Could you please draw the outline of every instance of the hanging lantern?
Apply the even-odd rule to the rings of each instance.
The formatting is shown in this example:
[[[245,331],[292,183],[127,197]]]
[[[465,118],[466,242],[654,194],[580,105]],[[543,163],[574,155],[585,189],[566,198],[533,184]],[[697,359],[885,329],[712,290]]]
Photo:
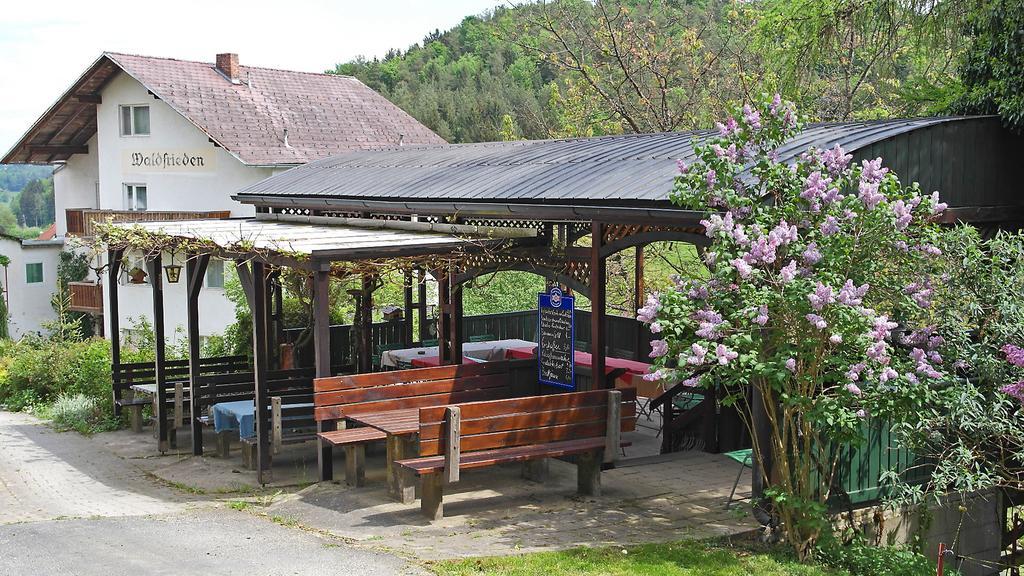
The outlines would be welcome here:
[[[172,252],[171,257],[171,264],[165,265],[164,268],[166,277],[168,282],[172,284],[178,283],[180,278],[181,266],[173,263],[175,262],[173,260],[174,256]]]

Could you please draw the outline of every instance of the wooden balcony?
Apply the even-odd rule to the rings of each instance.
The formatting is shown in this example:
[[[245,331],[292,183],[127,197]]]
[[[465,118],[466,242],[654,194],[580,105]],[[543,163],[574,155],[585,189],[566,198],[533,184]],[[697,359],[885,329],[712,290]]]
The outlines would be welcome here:
[[[211,219],[226,218],[230,216],[230,211],[138,211],[87,209],[66,209],[67,234],[72,236],[91,237],[95,235],[95,228],[97,224],[108,222],[142,222],[180,220]]]
[[[98,314],[103,314],[103,297],[102,284],[95,284],[91,282],[69,282],[68,284],[70,295],[70,310]]]

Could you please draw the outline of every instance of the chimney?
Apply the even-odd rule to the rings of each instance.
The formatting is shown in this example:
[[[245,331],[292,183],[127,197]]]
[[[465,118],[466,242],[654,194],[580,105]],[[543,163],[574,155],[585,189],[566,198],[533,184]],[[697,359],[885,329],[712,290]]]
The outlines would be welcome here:
[[[241,81],[240,74],[241,74],[238,55],[234,53],[221,53],[216,55],[216,69],[230,80],[233,84],[239,84]]]

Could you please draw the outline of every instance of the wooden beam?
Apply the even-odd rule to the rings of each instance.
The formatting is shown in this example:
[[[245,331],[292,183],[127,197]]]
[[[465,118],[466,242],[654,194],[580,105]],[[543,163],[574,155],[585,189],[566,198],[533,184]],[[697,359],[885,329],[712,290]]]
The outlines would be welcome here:
[[[186,264],[187,292],[187,326],[189,357],[190,407],[190,424],[193,455],[203,455],[203,426],[200,420],[201,402],[202,393],[200,363],[201,358],[200,339],[199,298],[210,255],[189,255]],[[211,393],[215,387],[210,386]]]
[[[81,93],[75,95],[76,100],[81,103],[96,104],[101,104],[102,100],[101,95],[97,93]]]
[[[645,305],[645,290],[644,273],[645,265],[644,246],[640,245],[635,247],[634,272],[634,280],[633,291],[634,299],[633,303],[634,307],[630,315],[635,316],[636,312]],[[649,343],[645,333],[645,329],[641,323],[635,321],[636,335],[636,341],[635,360],[640,361],[644,361],[648,359],[648,352],[646,349]]]
[[[450,406],[445,409],[444,425],[445,437],[444,464],[444,483],[449,484],[458,482],[460,478],[461,440],[461,408],[457,406]]]
[[[438,309],[437,332],[439,351],[439,365],[454,364],[451,346],[451,337],[452,329],[450,320],[451,316],[451,303],[450,276],[434,272],[432,274],[438,282]]]
[[[312,289],[313,295],[313,342],[315,358],[315,377],[320,378],[331,376],[330,337],[330,307],[329,298],[330,276],[329,272],[323,271],[314,272]],[[333,445],[318,439],[318,466],[320,481],[329,481],[333,479]],[[337,426],[335,421],[317,421],[317,432],[326,432],[335,430]]]
[[[171,445],[175,444],[174,431],[170,429],[167,414],[165,336],[165,321],[163,295],[162,268],[162,255],[158,252],[147,260],[149,279],[152,290],[153,314],[153,326],[155,341],[155,359],[154,363],[157,404],[156,409],[157,433],[160,453],[166,452]]]
[[[605,314],[606,310],[606,294],[605,290],[606,276],[606,259],[601,255],[604,227],[603,222],[593,221],[591,229],[592,240],[590,270],[591,331],[592,377],[592,389],[596,390],[605,388],[606,322]]]
[[[254,307],[253,288],[253,276],[248,262],[243,260],[238,260],[236,263],[236,269],[239,280],[250,309],[251,311]]]
[[[29,146],[29,151],[30,155],[42,154],[51,155],[59,155],[88,154],[88,145],[41,145],[39,146]]]
[[[360,315],[360,325],[355,327],[359,341],[358,372],[365,373],[372,371],[372,358],[374,351],[371,334],[373,319],[373,293],[376,276],[364,274],[362,278],[359,304],[361,308]]]
[[[118,279],[124,250],[116,249],[110,249],[107,253],[108,268],[107,281],[109,300],[106,312],[109,323],[109,332],[111,343],[111,357],[113,382],[119,381],[120,363],[119,297],[118,290]],[[120,415],[121,410],[116,402],[121,399],[121,389],[113,389],[115,415]]]
[[[270,426],[270,418],[267,343],[267,317],[265,271],[264,264],[259,261],[252,261],[253,289],[253,305],[252,309],[253,325],[254,374],[255,394],[255,425],[257,438],[256,449],[256,467],[259,484],[266,484],[271,481]]]
[[[428,329],[427,306],[427,295],[426,272],[421,267],[417,271],[417,308],[419,328],[419,340],[422,341],[429,338],[430,334]]]
[[[463,284],[453,284],[451,287],[450,318],[451,350],[452,360],[454,364],[462,364],[464,361],[463,348]],[[454,281],[453,277],[449,276],[449,280]]]
[[[403,323],[403,344],[407,347],[411,347],[413,342],[413,311],[414,307],[413,300],[413,273],[411,269],[405,269],[403,277]]]

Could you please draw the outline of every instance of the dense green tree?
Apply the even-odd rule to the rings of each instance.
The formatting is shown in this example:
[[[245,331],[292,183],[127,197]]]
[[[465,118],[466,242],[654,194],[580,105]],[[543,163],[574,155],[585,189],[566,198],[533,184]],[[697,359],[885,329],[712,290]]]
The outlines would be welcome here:
[[[19,194],[11,203],[11,209],[22,225],[32,227],[39,227],[48,225],[54,222],[54,196],[52,180],[40,180],[36,179],[27,183]]]
[[[959,74],[964,90],[949,108],[954,113],[981,114],[999,114],[1006,125],[1018,133],[1024,130],[1024,4],[1019,0],[993,0],[981,4],[971,15],[966,27],[969,45],[963,54],[959,63]]]

